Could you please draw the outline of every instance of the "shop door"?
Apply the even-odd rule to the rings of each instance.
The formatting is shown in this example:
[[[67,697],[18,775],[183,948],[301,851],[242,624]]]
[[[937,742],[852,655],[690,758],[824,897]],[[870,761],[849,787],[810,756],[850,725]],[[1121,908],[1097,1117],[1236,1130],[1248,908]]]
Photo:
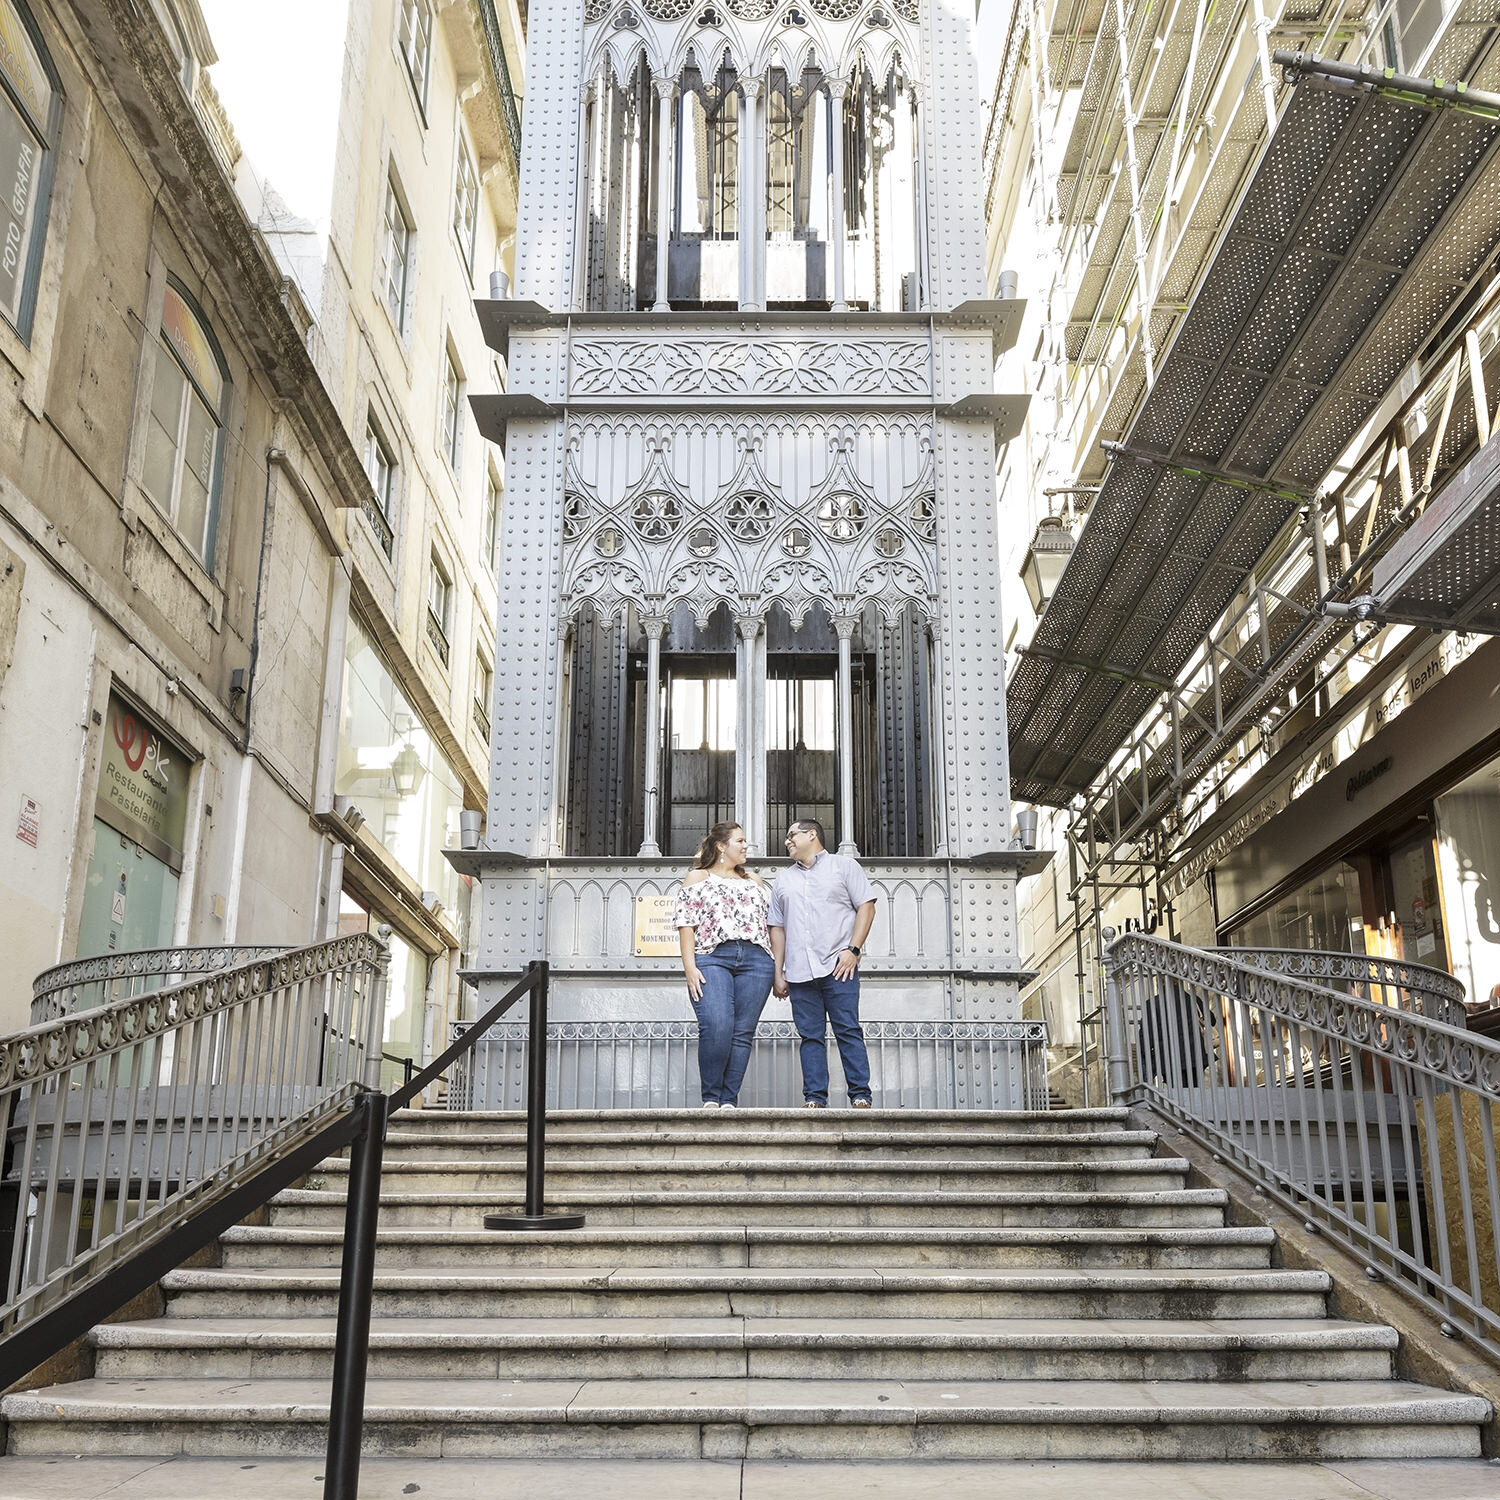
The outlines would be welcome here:
[[[1435,846],[1430,823],[1422,823],[1414,830],[1390,843],[1387,852],[1389,879],[1389,910],[1384,914],[1391,957],[1446,970],[1451,969],[1440,901]]]
[[[167,864],[101,820],[95,819],[93,852],[89,862],[77,950],[78,956],[85,957],[116,951],[126,952],[173,946],[179,877]]]

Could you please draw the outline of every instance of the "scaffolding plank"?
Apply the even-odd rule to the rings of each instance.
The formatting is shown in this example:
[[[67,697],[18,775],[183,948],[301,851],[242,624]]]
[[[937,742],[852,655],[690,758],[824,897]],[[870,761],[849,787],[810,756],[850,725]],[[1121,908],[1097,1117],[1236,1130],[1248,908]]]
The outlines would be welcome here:
[[[1500,122],[1402,97],[1305,75],[1295,89],[1127,434],[1127,446],[1156,462],[1113,462],[1058,587],[1008,692],[1016,794],[1059,805],[1088,789],[1151,703],[1138,678],[1174,679],[1261,557],[1298,508],[1297,491],[1317,484],[1500,248]],[[1212,466],[1218,480],[1184,472]]]

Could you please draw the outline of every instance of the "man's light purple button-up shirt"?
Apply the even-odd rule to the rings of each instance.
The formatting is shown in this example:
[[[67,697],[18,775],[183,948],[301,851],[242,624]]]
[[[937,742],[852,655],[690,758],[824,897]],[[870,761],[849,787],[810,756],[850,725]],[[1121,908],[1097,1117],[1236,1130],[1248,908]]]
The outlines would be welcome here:
[[[789,982],[805,982],[831,974],[840,951],[851,942],[857,908],[878,896],[859,864],[853,858],[822,850],[809,867],[795,861],[777,875],[770,901],[767,925],[786,929],[784,973]]]

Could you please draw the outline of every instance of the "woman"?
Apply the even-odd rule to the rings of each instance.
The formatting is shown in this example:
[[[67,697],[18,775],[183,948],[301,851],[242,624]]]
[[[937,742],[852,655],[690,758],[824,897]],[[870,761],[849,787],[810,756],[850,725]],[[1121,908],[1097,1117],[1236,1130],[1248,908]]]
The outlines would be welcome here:
[[[745,868],[748,850],[745,833],[737,823],[721,822],[712,826],[678,895],[675,917],[688,992],[696,1012],[699,1029],[698,1053],[703,1109],[734,1108],[749,1059],[756,1026],[770,992],[774,971],[766,920],[770,892],[762,879]]]

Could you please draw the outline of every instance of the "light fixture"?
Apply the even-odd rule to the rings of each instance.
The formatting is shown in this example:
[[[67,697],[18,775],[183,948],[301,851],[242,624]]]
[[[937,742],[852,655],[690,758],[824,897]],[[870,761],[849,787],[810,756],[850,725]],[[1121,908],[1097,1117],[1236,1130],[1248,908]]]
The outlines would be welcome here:
[[[1021,575],[1036,614],[1042,614],[1066,568],[1074,543],[1072,534],[1062,517],[1048,515],[1041,518],[1021,568]]]
[[[425,772],[425,767],[418,752],[408,740],[391,763],[391,774],[398,796],[407,796],[415,790]]]

